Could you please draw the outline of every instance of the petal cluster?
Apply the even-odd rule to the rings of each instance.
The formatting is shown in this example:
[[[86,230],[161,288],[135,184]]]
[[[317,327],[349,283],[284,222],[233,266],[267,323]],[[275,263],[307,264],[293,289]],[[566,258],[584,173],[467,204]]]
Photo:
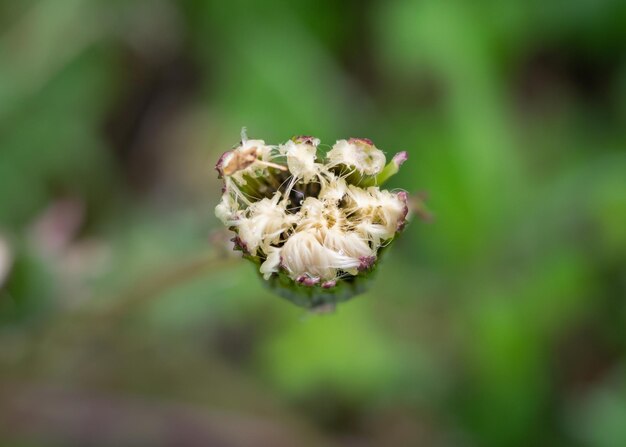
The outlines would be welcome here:
[[[224,179],[223,196],[215,211],[218,218],[235,233],[234,242],[244,255],[256,263],[264,279],[270,281],[281,277],[281,283],[295,290],[302,288],[331,292],[343,282],[353,282],[373,269],[378,259],[380,249],[388,245],[405,226],[408,210],[406,192],[381,189],[381,184],[397,171],[401,163],[406,160],[406,152],[398,153],[387,164],[385,154],[368,139],[339,140],[326,154],[319,150],[320,140],[312,137],[300,136],[276,146],[268,145],[262,140],[244,140],[238,146],[222,155],[216,166],[220,178]]]

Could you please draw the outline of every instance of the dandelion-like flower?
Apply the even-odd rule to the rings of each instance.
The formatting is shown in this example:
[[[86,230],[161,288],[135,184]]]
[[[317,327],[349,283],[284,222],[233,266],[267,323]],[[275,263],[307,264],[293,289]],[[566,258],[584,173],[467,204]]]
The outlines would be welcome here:
[[[298,136],[278,146],[267,145],[263,140],[249,140],[243,134],[241,144],[221,156],[216,166],[220,178],[224,179],[223,194],[215,212],[218,218],[235,233],[235,248],[242,251],[244,257],[254,262],[266,283],[279,294],[302,306],[312,308],[348,299],[364,290],[363,284],[378,263],[382,250],[389,245],[406,224],[408,211],[407,192],[381,189],[382,184],[395,173],[407,158],[406,152],[397,153],[387,164],[385,154],[368,139],[358,138],[337,141],[325,154],[319,149],[320,139],[307,136]]]

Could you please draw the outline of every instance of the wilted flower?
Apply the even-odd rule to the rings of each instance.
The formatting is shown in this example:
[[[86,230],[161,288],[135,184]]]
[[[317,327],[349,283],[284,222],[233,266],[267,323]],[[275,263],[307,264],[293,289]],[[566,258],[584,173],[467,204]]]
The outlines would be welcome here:
[[[304,307],[316,307],[348,299],[363,290],[364,279],[374,270],[382,251],[405,226],[408,212],[407,195],[404,191],[390,191],[379,188],[407,159],[406,152],[397,153],[388,164],[385,155],[368,139],[339,140],[325,155],[318,148],[320,139],[304,136],[296,137],[278,146],[266,145],[263,140],[249,140],[244,137],[237,147],[221,156],[216,166],[220,178],[224,179],[223,196],[216,208],[216,216],[236,234],[232,241],[244,256],[258,265],[259,271],[269,286],[281,295]]]

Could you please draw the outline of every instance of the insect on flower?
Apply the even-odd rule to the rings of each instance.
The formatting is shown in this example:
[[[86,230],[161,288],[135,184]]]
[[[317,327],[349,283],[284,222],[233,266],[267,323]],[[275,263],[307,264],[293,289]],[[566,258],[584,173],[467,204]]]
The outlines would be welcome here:
[[[234,233],[235,249],[243,251],[243,256],[256,264],[259,272],[270,288],[296,304],[309,308],[316,308],[348,299],[364,290],[364,282],[377,265],[382,250],[389,245],[406,224],[408,211],[408,197],[406,192],[381,189],[382,184],[395,173],[407,158],[406,152],[397,153],[387,164],[385,154],[368,139],[354,138],[338,141],[324,156],[318,149],[321,140],[308,136],[299,136],[277,146],[268,145],[262,140],[251,140],[242,135],[242,140],[238,146],[222,155],[216,165],[219,176],[224,182],[222,198],[215,211],[218,218]]]

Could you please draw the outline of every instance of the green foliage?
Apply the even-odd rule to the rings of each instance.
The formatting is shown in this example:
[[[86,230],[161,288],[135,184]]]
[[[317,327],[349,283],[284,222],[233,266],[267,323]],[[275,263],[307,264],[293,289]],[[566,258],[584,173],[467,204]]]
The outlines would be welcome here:
[[[171,420],[185,420],[199,439],[227,439],[239,445],[323,445],[354,445],[625,446],[626,291],[623,283],[626,254],[626,47],[626,8],[621,0],[476,2],[395,0],[363,2],[301,1],[153,1],[39,0],[0,3],[0,237],[9,242],[14,260],[5,284],[0,284],[0,438],[3,445],[81,445],[81,414],[108,415],[106,430],[92,429],[103,445],[167,445],[167,439],[182,439]],[[405,149],[410,157],[387,187],[428,192],[432,224],[415,218],[386,255],[368,292],[327,315],[310,315],[265,291],[252,268],[230,259],[212,232],[220,227],[212,213],[221,191],[212,166],[219,155],[237,142],[242,125],[250,137],[282,142],[295,134],[310,134],[329,142],[348,136],[370,138],[389,155]],[[79,204],[80,213],[54,212],[65,198]],[[195,260],[209,251],[224,262],[204,265]],[[149,421],[128,427],[126,420]]]

